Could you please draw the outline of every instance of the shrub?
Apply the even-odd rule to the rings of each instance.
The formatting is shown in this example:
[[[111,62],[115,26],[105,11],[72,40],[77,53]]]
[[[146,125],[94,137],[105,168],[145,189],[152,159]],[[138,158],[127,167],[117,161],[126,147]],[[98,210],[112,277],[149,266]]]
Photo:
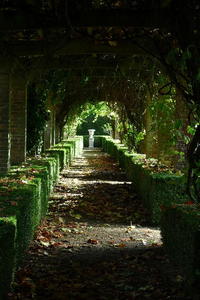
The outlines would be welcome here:
[[[126,173],[129,180],[132,181],[139,196],[143,201],[150,214],[152,222],[155,224],[159,224],[161,216],[161,205],[170,205],[177,202],[182,203],[188,200],[188,198],[185,192],[185,177],[182,175],[177,175],[168,171],[162,172],[156,172],[153,167],[148,167],[157,163],[154,159],[146,159],[146,156],[144,154],[132,153],[127,152],[127,148],[120,144],[118,140],[114,140],[109,137],[104,137],[102,142],[104,151],[108,152],[112,156],[119,161],[120,166],[124,168]]]
[[[41,166],[47,168],[48,175],[49,181],[49,194],[53,189],[53,187],[56,182],[57,182],[59,173],[59,157],[57,153],[54,153],[53,156],[49,156],[52,154],[48,153],[47,152],[46,156],[35,158],[31,158],[27,160],[27,162],[30,166],[32,165]]]
[[[176,203],[183,203],[189,200],[185,190],[185,178],[183,175],[179,175],[162,173],[155,174],[149,173],[150,177],[151,177],[146,185],[149,193],[144,199],[146,205],[149,209],[152,217],[153,222],[158,224],[160,222],[161,214],[161,207],[167,205],[172,205]]]
[[[103,137],[105,136],[98,135],[94,135],[94,147],[97,148],[102,148]],[[83,138],[84,143],[84,147],[89,147],[89,135],[84,135]]]
[[[58,178],[60,168],[64,168],[69,162],[70,154],[71,152],[72,157],[76,154],[81,152],[83,139],[81,137],[77,137],[70,141],[65,141],[48,150],[45,154],[45,156],[28,159],[26,163],[20,167],[12,167],[7,177],[2,177],[0,180],[0,299],[3,299],[12,281],[14,272],[23,260],[26,251],[33,238],[34,233],[41,220],[46,214],[48,207],[48,198],[51,191]]]
[[[0,218],[0,272],[0,299],[6,299],[6,294],[8,290],[13,279],[15,267],[15,246],[16,224],[16,218],[12,216],[13,217],[5,218]]]
[[[47,166],[43,165],[39,165],[38,161],[36,162],[33,160],[28,160],[30,161],[21,167],[22,168],[16,167],[12,167],[10,172],[9,175],[15,178],[20,180],[21,179],[28,180],[31,178],[39,178],[40,182],[41,182],[40,195],[41,209],[40,216],[41,218],[45,216],[48,208],[48,199],[50,192],[50,188],[51,184],[50,182],[50,178]]]
[[[60,149],[64,149],[65,151],[65,167],[69,167],[71,163],[73,155],[73,145],[69,143],[60,143],[54,146],[54,148]]]
[[[81,136],[76,136],[72,138],[68,138],[67,141],[63,141],[62,143],[65,144],[63,143],[67,142],[67,144],[72,144],[73,146],[74,153],[73,156],[76,156],[74,157],[81,155],[83,147],[83,137]]]
[[[39,225],[41,217],[41,200],[40,196],[41,190],[41,179],[37,178],[33,178],[35,179],[24,181],[26,180],[17,180],[17,182],[7,180],[6,182],[1,182],[0,189],[0,216],[5,217],[16,216],[17,222],[16,224],[17,228],[15,243],[16,253],[16,260],[17,264],[21,262],[24,256],[26,250],[29,244],[33,237],[35,229]]]
[[[120,167],[125,168],[125,154],[128,150],[128,147],[122,146],[121,143],[119,147],[118,145],[118,160]]]
[[[65,166],[66,162],[66,149],[61,148],[58,146],[56,146],[46,150],[45,153],[49,154],[51,156],[56,157],[56,160],[58,157],[59,164],[59,168],[60,172]]]
[[[200,281],[200,213],[199,206],[193,205],[186,205],[175,205],[171,207],[163,207],[162,211],[161,226],[161,231],[164,244],[166,251],[174,265],[178,267],[179,271],[184,278],[187,285],[191,288],[198,288]]]
[[[74,156],[74,151],[75,153],[74,148],[74,143],[62,142],[62,146],[66,148],[64,149],[68,149],[68,153],[69,157],[68,160],[69,158],[69,165],[70,165]]]

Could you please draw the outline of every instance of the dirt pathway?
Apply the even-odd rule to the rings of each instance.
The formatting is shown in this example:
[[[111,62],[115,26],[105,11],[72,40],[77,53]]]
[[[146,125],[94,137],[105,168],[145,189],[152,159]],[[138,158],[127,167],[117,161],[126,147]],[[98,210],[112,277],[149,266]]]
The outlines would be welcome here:
[[[163,252],[159,229],[148,226],[148,215],[143,208],[133,189],[132,183],[127,181],[125,174],[109,156],[97,150],[86,150],[83,157],[75,160],[71,168],[63,171],[50,202],[49,214],[37,233],[36,238],[29,251],[24,266],[19,270],[14,288],[14,292],[9,294],[9,299],[67,300],[90,299],[98,300],[119,299],[189,299],[182,292],[182,281],[180,276],[170,268],[169,262]]]

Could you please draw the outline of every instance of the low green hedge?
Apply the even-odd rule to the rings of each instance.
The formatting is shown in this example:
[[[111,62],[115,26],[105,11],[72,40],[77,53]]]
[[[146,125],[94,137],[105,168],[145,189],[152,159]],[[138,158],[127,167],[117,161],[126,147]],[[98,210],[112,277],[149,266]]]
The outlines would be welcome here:
[[[188,205],[175,205],[171,207],[163,207],[162,213],[161,224],[161,231],[164,245],[167,252],[171,260],[178,268],[180,273],[183,277],[189,287],[198,288],[200,281],[200,207],[196,205]]]
[[[7,218],[0,218],[0,299],[7,299],[6,295],[14,276],[14,271],[16,270],[12,267],[15,266],[15,246],[16,224],[16,218],[14,217],[11,217]]]
[[[147,161],[149,165],[155,163],[155,159],[146,159],[146,156],[143,154],[133,153],[129,153],[126,147],[117,140],[114,140],[109,137],[103,137],[103,149],[107,152],[119,162],[120,166],[124,168],[126,173],[129,180],[132,181],[139,196],[143,201],[150,214],[152,222],[155,224],[159,224],[161,216],[161,205],[170,205],[177,202],[183,203],[189,200],[185,192],[185,177],[182,175],[177,175],[172,173],[166,172],[154,172],[152,168],[146,168]]]
[[[50,194],[53,189],[54,184],[57,182],[59,173],[59,163],[58,154],[54,156],[56,157],[47,156],[47,155],[43,157],[33,158],[28,159],[26,164],[33,167],[33,168],[37,167],[35,168],[41,167],[45,169],[43,170],[47,170],[47,178],[46,180],[46,175],[45,177],[45,181],[47,180],[48,188],[48,195]]]
[[[29,180],[35,178],[35,179],[39,178],[39,182],[35,182],[40,190],[39,194],[40,200],[40,210],[39,219],[40,219],[45,216],[48,208],[48,198],[51,190],[50,188],[53,183],[50,182],[50,173],[47,166],[43,165],[39,165],[39,161],[30,160],[20,168],[18,167],[12,167],[9,173],[9,176],[19,180],[22,179],[28,183]]]
[[[164,172],[155,172],[150,169],[146,168],[143,162],[144,156],[140,154],[133,154],[125,153],[125,169],[129,180],[133,181],[136,190],[143,201],[145,206],[150,214],[152,222],[155,224],[159,224],[161,216],[161,205],[170,205],[176,203],[183,203],[188,201],[188,197],[185,192],[185,175],[177,175],[172,173]]]
[[[0,216],[5,217],[16,216],[17,221],[16,225],[17,227],[15,243],[16,253],[16,258],[17,264],[23,260],[24,254],[29,244],[33,237],[36,227],[39,225],[41,217],[41,178],[26,179],[26,180],[22,178],[21,180],[17,179],[16,182],[8,178],[8,180],[0,183]]]
[[[150,212],[154,223],[160,223],[161,213],[161,207],[164,205],[172,205],[176,203],[183,203],[189,200],[185,190],[185,177],[183,176],[172,174],[162,173],[156,174],[152,174],[148,174],[146,185],[149,192],[144,198],[145,203],[147,207],[149,207]]]
[[[89,136],[88,135],[84,135],[83,138],[83,143],[85,148],[88,148],[89,146]]]
[[[60,149],[64,149],[65,151],[65,161],[64,163],[65,167],[69,167],[71,163],[73,156],[74,151],[73,146],[74,145],[66,142],[62,142],[58,144],[53,147],[54,148]]]
[[[75,156],[77,156],[77,157],[81,155],[82,154],[83,146],[83,136],[76,136],[72,138],[68,138],[67,142],[68,140],[68,142],[73,141],[75,141]]]
[[[64,146],[64,144],[69,144],[73,145],[73,156],[77,157],[81,155],[82,154],[83,146],[83,136],[74,136],[76,137],[71,137],[66,140],[64,140],[61,142]]]
[[[120,142],[119,140],[115,140],[110,138],[106,138],[107,141],[106,146],[106,152],[116,159],[117,161],[118,159],[118,147],[117,147]]]
[[[51,148],[46,150],[45,153],[49,154],[51,156],[56,157],[57,160],[58,158],[59,164],[59,168],[60,172],[65,166],[66,162],[66,154],[67,150],[58,146],[55,146]]]
[[[59,143],[49,149],[46,150],[46,154],[47,153],[50,155],[54,156],[58,155],[59,160],[60,170],[61,170],[65,167],[70,165],[73,158],[81,155],[83,147],[83,137],[79,136],[75,136],[77,137],[70,138]]]
[[[74,157],[75,150],[74,149],[74,143],[69,143],[65,141],[61,142],[60,145],[63,145],[61,146],[68,150],[68,159],[69,165],[70,165]]]
[[[101,139],[105,136],[98,135],[94,135],[94,147],[97,148],[103,148],[103,143],[102,145],[103,139]],[[87,147],[85,148],[89,147],[89,135],[84,135],[83,137],[83,141],[84,147]]]
[[[77,137],[72,140],[62,142],[49,149],[42,157],[30,158],[20,167],[12,167],[8,175],[0,178],[0,299],[4,299],[4,296],[12,280],[15,269],[20,265],[23,260],[26,251],[33,237],[35,230],[46,213],[48,208],[48,197],[58,179],[60,169],[62,169],[67,166],[73,157],[81,153],[82,137]],[[7,239],[4,235],[8,235]]]

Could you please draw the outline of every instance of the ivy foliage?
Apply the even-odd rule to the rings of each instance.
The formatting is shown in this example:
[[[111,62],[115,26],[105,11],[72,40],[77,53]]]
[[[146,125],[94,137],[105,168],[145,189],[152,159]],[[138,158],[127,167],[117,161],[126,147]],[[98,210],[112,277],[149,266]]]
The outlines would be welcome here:
[[[46,91],[43,86],[35,84],[28,85],[28,91],[27,96],[28,100],[27,105],[27,150],[29,154],[38,154],[41,152],[43,144],[43,139],[44,129],[47,121],[49,117],[49,115],[46,104],[47,95]]]
[[[75,108],[71,109],[67,116],[67,121],[65,127],[65,131],[68,136],[75,134],[82,135],[88,135],[88,129],[95,129],[95,134],[101,135],[105,135],[110,134],[111,130],[111,126],[113,118],[113,115],[107,103],[103,101],[94,103],[96,102],[92,101],[94,102],[86,102],[85,104],[78,106]]]
[[[147,108],[150,110],[151,122],[151,127],[150,129],[153,139],[157,145],[158,149],[158,159],[169,158],[173,159],[174,155],[178,155],[179,159],[183,159],[184,155],[183,148],[186,150],[189,140],[189,136],[187,133],[186,126],[184,123],[187,115],[182,112],[180,117],[178,111],[179,108],[177,102],[178,96],[175,87],[171,83],[167,82],[167,77],[159,72],[154,79],[154,87],[151,91],[152,95],[152,98]],[[178,143],[180,139],[182,146],[182,151],[178,151]]]
[[[88,129],[95,129],[95,134],[98,135],[107,135],[111,133],[111,129],[112,117],[111,112],[108,106],[109,105],[104,102],[99,102],[95,104],[89,103],[85,106],[85,108],[79,117],[79,123],[77,127],[77,131],[76,131],[78,135],[88,135]]]

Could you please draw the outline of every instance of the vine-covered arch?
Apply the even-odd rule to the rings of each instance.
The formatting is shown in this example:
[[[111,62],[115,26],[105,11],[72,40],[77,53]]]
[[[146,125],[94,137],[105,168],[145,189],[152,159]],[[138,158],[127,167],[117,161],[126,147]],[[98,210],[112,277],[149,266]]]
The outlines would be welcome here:
[[[25,159],[26,127],[26,91],[27,83],[33,83],[45,97],[44,101],[54,113],[52,118],[57,120],[57,127],[62,127],[70,107],[84,102],[86,98],[101,100],[121,102],[126,108],[127,116],[136,127],[140,128],[144,118],[140,118],[145,109],[150,103],[153,95],[173,95],[185,102],[191,121],[199,122],[200,77],[199,56],[199,9],[198,0],[186,1],[183,6],[181,1],[129,1],[125,0],[97,1],[74,1],[70,0],[62,1],[45,1],[41,0],[31,1],[22,0],[18,1],[3,1],[0,6],[1,56],[1,100],[0,111],[5,117],[6,121],[1,120],[2,138],[0,165],[1,173],[5,173],[9,170],[10,160],[10,145],[11,147],[11,160],[15,163],[21,162]],[[199,130],[197,130],[188,152],[190,175],[195,168],[198,157],[197,149],[200,142]],[[10,84],[12,88],[12,97],[10,97]],[[21,153],[15,160],[17,151]],[[10,134],[12,138],[10,143]]]

